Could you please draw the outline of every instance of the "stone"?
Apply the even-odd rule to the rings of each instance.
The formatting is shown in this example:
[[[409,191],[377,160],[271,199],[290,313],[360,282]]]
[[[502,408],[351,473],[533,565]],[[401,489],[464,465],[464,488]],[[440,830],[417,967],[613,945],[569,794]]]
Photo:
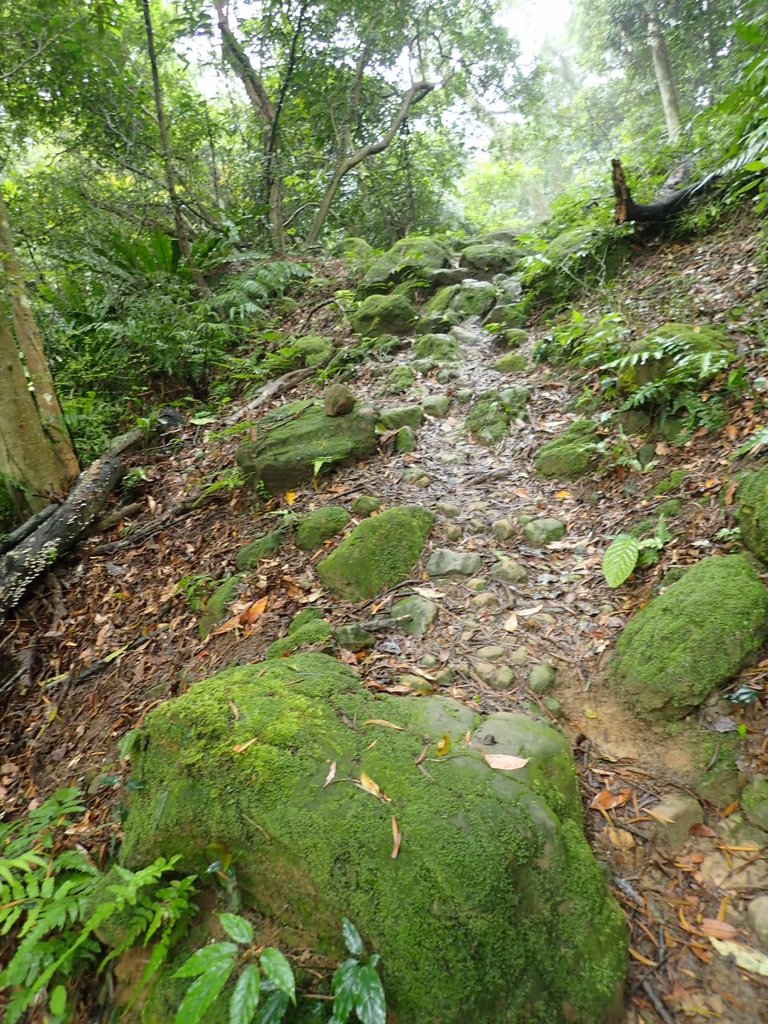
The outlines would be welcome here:
[[[473,663],[473,672],[484,682],[489,683],[493,677],[498,667],[490,663],[481,660]]]
[[[253,542],[238,550],[235,559],[236,568],[242,572],[249,572],[256,568],[260,561],[270,557],[276,553],[288,535],[288,528],[281,528],[257,537]]]
[[[504,657],[506,653],[506,649],[504,647],[496,645],[486,645],[478,649],[477,654],[479,658],[485,661],[496,661]]]
[[[347,416],[327,417],[319,404],[309,401],[297,401],[268,412],[260,422],[256,439],[241,442],[235,458],[249,487],[261,493],[280,494],[340,466],[369,457],[377,450],[376,422],[377,414],[375,410],[359,404]]]
[[[413,345],[412,354],[414,358],[419,359],[429,360],[432,365],[441,365],[446,362],[455,362],[461,360],[461,352],[455,339],[448,334],[433,333],[419,336]]]
[[[439,661],[435,656],[427,654],[421,657],[419,661],[419,665],[421,668],[428,669],[435,668],[439,665]]]
[[[455,672],[453,668],[446,666],[435,673],[435,683],[439,686],[448,686],[452,684],[455,674]]]
[[[333,637],[336,642],[342,649],[352,651],[365,650],[373,647],[375,643],[375,637],[359,624],[349,624],[337,627],[333,631]]]
[[[755,776],[747,784],[741,792],[741,808],[748,821],[765,832],[768,832],[768,778],[760,776]]]
[[[526,357],[517,352],[510,352],[497,360],[493,367],[499,372],[509,373],[525,371],[528,367]]]
[[[747,920],[750,927],[760,942],[764,947],[768,947],[768,895],[763,895],[751,900],[747,909]]]
[[[447,395],[432,395],[426,397],[422,402],[422,409],[426,415],[438,418],[444,418],[449,412],[451,401]]]
[[[617,642],[611,675],[620,691],[637,712],[679,720],[697,707],[717,688],[735,676],[760,650],[768,628],[768,593],[746,557],[741,555],[729,555],[722,557],[708,557],[687,570],[680,579],[654,598],[630,620]]]
[[[454,396],[457,402],[462,405],[468,404],[474,396],[474,391],[470,388],[461,388],[456,391]]]
[[[504,518],[497,521],[492,525],[491,532],[494,538],[499,541],[506,541],[516,533],[516,529],[513,523],[508,518]]]
[[[416,504],[392,507],[374,517],[362,521],[334,551],[317,565],[317,574],[324,586],[343,599],[353,601],[368,600],[386,587],[393,586],[407,578],[418,560],[433,524],[433,515]]]
[[[591,420],[583,419],[572,423],[565,431],[542,446],[537,453],[535,463],[537,472],[544,477],[571,480],[582,476],[595,466],[599,458],[599,440],[596,426]]]
[[[296,546],[303,550],[312,551],[321,548],[326,541],[342,532],[350,521],[351,515],[346,509],[340,506],[325,506],[309,512],[301,521],[296,531],[295,540]]]
[[[492,278],[492,282],[496,288],[499,302],[508,303],[519,301],[522,295],[522,283],[520,278],[511,276],[504,274],[497,274]]]
[[[409,236],[397,242],[371,265],[358,286],[359,294],[364,295],[387,291],[391,287],[404,281],[423,279],[428,271],[435,271],[446,266],[449,261],[450,253],[443,245],[426,236]]]
[[[382,427],[387,430],[396,430],[404,426],[417,430],[422,425],[424,416],[422,409],[419,405],[405,405],[383,410],[380,414],[379,421]]]
[[[395,437],[395,450],[399,453],[410,453],[416,450],[417,444],[417,439],[415,431],[409,426],[402,426],[397,431]]]
[[[541,1021],[604,1024],[620,1019],[628,940],[622,914],[585,839],[577,778],[568,741],[549,725],[507,713],[488,716],[478,728],[473,711],[442,696],[413,700],[368,694],[349,668],[320,653],[231,668],[148,712],[132,757],[132,783],[120,862],[134,870],[161,856],[179,855],[178,872],[196,873],[204,885],[213,847],[226,850],[244,907],[271,921],[270,943],[343,959],[340,922],[345,915],[374,943],[386,966],[387,1011],[402,1022],[532,1024],[531,1007]],[[350,784],[322,786],[333,760],[337,779],[370,776],[391,801],[386,804]],[[424,774],[412,768],[427,742],[430,759],[447,736],[453,750]],[[528,758],[526,766],[511,773],[494,769],[483,758],[488,753]],[[395,814],[404,840],[399,859],[391,860],[391,819]],[[362,724],[372,719],[391,721],[403,731]],[[445,970],[425,972],[424,964],[442,964]]]
[[[524,648],[519,648],[507,655],[507,660],[511,665],[520,666],[527,664],[530,660],[530,656]]]
[[[333,344],[330,338],[318,335],[308,335],[294,339],[290,343],[290,347],[298,353],[304,366],[309,367],[320,366],[328,360],[333,350]]]
[[[564,717],[564,711],[559,701],[555,698],[551,696],[544,696],[542,699],[542,704],[553,717],[558,719]]]
[[[414,466],[406,470],[401,478],[403,483],[421,488],[429,486],[431,479],[424,471],[419,468]]]
[[[437,503],[435,507],[437,512],[448,518],[458,518],[461,514],[461,507],[455,503],[447,501],[442,501]]]
[[[450,308],[463,317],[477,316],[482,317],[492,308],[496,301],[496,288],[488,282],[469,280],[465,280],[457,289],[450,301]]]
[[[463,249],[460,262],[463,267],[483,273],[493,273],[508,272],[514,270],[519,261],[521,254],[518,250],[502,242],[490,242],[470,245]]]
[[[467,581],[466,585],[467,589],[474,593],[480,593],[486,590],[488,585],[487,580],[482,577],[477,577]]]
[[[688,840],[691,827],[695,824],[701,824],[704,819],[701,806],[695,798],[684,794],[674,793],[665,796],[657,803],[647,808],[646,812],[654,819],[652,834],[658,846],[666,852],[672,854],[678,853]]]
[[[463,324],[451,328],[451,335],[462,345],[471,347],[484,343],[486,338],[482,330]]]
[[[519,583],[524,581],[527,577],[527,572],[523,566],[511,557],[496,552],[497,562],[491,567],[491,575],[498,579],[512,583]]]
[[[323,411],[328,416],[342,416],[352,411],[356,402],[356,398],[353,392],[346,386],[340,383],[333,383],[325,390],[323,401]]]
[[[541,694],[547,692],[554,685],[555,679],[555,671],[550,665],[544,664],[538,664],[533,666],[529,674],[528,683],[529,689],[534,692]]]
[[[513,389],[505,389],[505,394],[497,390],[488,391],[480,395],[473,405],[465,420],[466,427],[470,434],[478,441],[489,446],[494,446],[508,436],[510,424],[515,420],[523,417],[530,394],[527,388],[521,387]]]
[[[494,306],[485,317],[485,324],[495,324],[502,328],[521,330],[527,323],[530,311],[530,305],[528,301],[520,301],[516,302],[502,302]]]
[[[460,540],[463,534],[462,528],[457,524],[448,524],[443,529],[443,534],[446,540],[454,542]]]
[[[513,669],[506,665],[502,665],[495,668],[493,675],[489,681],[492,688],[499,691],[508,689],[516,685],[517,679]]]
[[[239,594],[240,585],[243,579],[242,575],[233,575],[222,580],[209,597],[199,623],[198,628],[199,637],[202,641],[214,627],[226,619],[228,610]]]
[[[445,384],[455,379],[458,375],[458,371],[456,368],[449,366],[445,366],[439,370],[436,376],[437,382],[441,384]]]
[[[484,592],[474,596],[471,601],[473,608],[479,611],[485,611],[495,609],[499,606],[499,601],[495,594]]]
[[[503,339],[506,345],[510,349],[517,349],[527,343],[529,336],[527,331],[517,328],[510,328],[503,332]]]
[[[414,333],[418,336],[435,333],[442,333],[450,330],[460,322],[460,316],[453,311],[446,308],[439,311],[426,312],[415,326]]]
[[[409,390],[415,383],[416,378],[413,370],[409,365],[401,364],[392,369],[387,378],[385,389],[388,393],[397,394]]]
[[[298,625],[292,624],[285,636],[268,646],[264,655],[266,660],[284,658],[301,650],[312,649],[322,650],[332,646],[332,630],[329,624],[322,619],[312,618]]]
[[[629,257],[632,245],[626,236],[619,236],[611,229],[577,227],[566,229],[549,242],[544,252],[541,271],[534,279],[527,282],[529,288],[535,287],[537,293],[550,298],[563,299],[590,280],[608,281],[614,278],[624,260]]]
[[[755,554],[762,562],[768,562],[768,465],[756,471],[740,474],[737,478],[737,485],[735,505],[736,517],[741,530],[741,538],[746,548]]]
[[[418,318],[418,312],[411,302],[403,295],[370,295],[349,316],[350,323],[354,332],[364,337],[373,337],[383,334],[408,335]]]
[[[404,597],[391,606],[391,614],[393,618],[408,617],[408,621],[398,623],[398,628],[407,635],[416,636],[422,636],[426,634],[438,614],[439,608],[435,602],[417,595]]]
[[[547,517],[535,519],[523,526],[523,535],[528,542],[537,547],[542,547],[551,542],[559,540],[565,535],[565,524],[556,518]]]
[[[375,496],[363,495],[359,495],[352,501],[352,512],[358,516],[367,516],[379,510],[381,506],[381,500]]]
[[[557,624],[557,619],[554,615],[547,613],[537,613],[529,617],[527,621],[529,625],[534,628],[544,628],[549,626],[553,626]]]
[[[426,565],[426,574],[431,577],[457,575],[471,576],[480,570],[482,563],[481,556],[476,552],[458,552],[447,549],[438,549],[431,554]]]

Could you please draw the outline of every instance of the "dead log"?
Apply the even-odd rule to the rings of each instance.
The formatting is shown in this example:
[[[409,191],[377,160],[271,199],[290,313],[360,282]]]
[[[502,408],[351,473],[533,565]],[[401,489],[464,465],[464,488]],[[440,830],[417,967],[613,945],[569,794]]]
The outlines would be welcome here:
[[[44,518],[32,531],[25,529],[27,523],[15,533],[23,535],[22,541],[0,558],[0,622],[18,604],[28,588],[64,554],[73,548],[99,516],[109,496],[124,474],[125,466],[120,457],[137,446],[148,436],[145,429],[135,429],[113,440],[107,451],[78,477],[67,499]]]
[[[664,193],[655,201],[649,204],[640,204],[635,202],[626,183],[621,162],[617,159],[612,159],[613,186],[616,201],[614,214],[615,224],[630,222],[645,225],[662,226],[699,196],[705,194],[718,178],[718,174],[711,174],[693,185]]]

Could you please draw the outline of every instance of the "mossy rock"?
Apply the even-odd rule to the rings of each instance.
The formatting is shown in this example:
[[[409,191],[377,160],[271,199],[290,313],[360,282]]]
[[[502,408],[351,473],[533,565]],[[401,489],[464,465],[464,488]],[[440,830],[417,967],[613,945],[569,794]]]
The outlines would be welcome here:
[[[631,243],[624,229],[594,229],[586,227],[575,227],[562,232],[549,242],[544,252],[544,265],[528,275],[526,283],[533,293],[547,298],[563,300],[584,285],[596,281],[605,282],[613,279],[631,253]]]
[[[702,799],[724,808],[738,798],[741,788],[740,777],[737,762],[741,755],[741,744],[736,733],[721,735],[706,735],[696,744],[695,755],[695,770],[691,785],[695,793]]]
[[[352,501],[352,510],[355,515],[363,517],[367,516],[380,509],[382,502],[378,497],[370,495],[359,495]]]
[[[420,405],[404,405],[389,408],[380,412],[379,421],[380,426],[386,430],[396,430],[406,426],[417,431],[424,421],[424,413]]]
[[[371,295],[362,302],[359,307],[349,315],[350,322],[354,331],[364,337],[376,336],[384,334],[399,335],[407,335],[418,319],[418,311],[406,297],[399,295]]]
[[[456,326],[461,322],[461,318],[457,312],[447,309],[441,311],[429,312],[423,315],[414,328],[414,334],[418,336],[425,334],[438,333],[443,333],[449,331],[452,327]]]
[[[476,316],[481,317],[485,316],[494,305],[496,301],[496,290],[494,285],[484,281],[466,280],[460,285],[450,301],[450,308],[456,312],[462,317]]]
[[[460,348],[455,338],[450,335],[439,333],[435,334],[426,334],[418,337],[413,346],[412,351],[413,356],[418,359],[431,359],[440,363],[460,361],[462,357]]]
[[[520,254],[515,248],[502,242],[488,242],[469,245],[462,251],[460,262],[463,267],[483,273],[507,273],[513,271],[519,262]]]
[[[332,418],[325,414],[321,405],[314,402],[300,401],[281,406],[262,418],[256,440],[242,442],[237,452],[236,460],[244,475],[247,485],[255,489],[265,489],[271,494],[278,494],[342,465],[367,458],[375,452],[377,445],[375,429],[377,411],[359,404],[348,415]]]
[[[596,427],[593,421],[585,419],[574,422],[561,434],[542,446],[536,456],[535,463],[537,472],[544,477],[566,480],[578,479],[594,467],[599,457],[599,440]]]
[[[271,557],[277,552],[288,534],[288,529],[284,527],[260,536],[237,552],[235,562],[237,569],[243,572],[251,571],[256,568],[261,560]]]
[[[470,434],[478,441],[489,446],[495,446],[508,435],[510,424],[515,420],[523,417],[530,394],[528,388],[520,387],[484,392],[474,403],[465,420],[465,425]]]
[[[286,635],[268,646],[265,653],[265,658],[269,660],[286,657],[307,648],[314,648],[319,649],[332,647],[332,630],[329,624],[321,618],[314,617],[299,624],[292,623]]]
[[[301,521],[296,531],[295,540],[297,547],[309,551],[313,551],[322,547],[325,541],[341,533],[350,521],[351,515],[346,509],[340,506],[326,506],[314,510],[307,514]]]
[[[738,478],[735,507],[736,517],[741,529],[741,536],[744,546],[764,562],[768,562],[768,465],[758,470],[741,474]]]
[[[520,372],[524,371],[529,367],[525,356],[517,352],[511,352],[498,359],[493,367],[499,372],[505,373]]]
[[[741,555],[706,558],[685,572],[682,578],[638,612],[625,628],[617,644],[610,675],[636,711],[669,719],[681,719],[702,703],[711,692],[734,677],[760,651],[768,626],[768,593],[747,558]]]
[[[332,353],[333,345],[331,338],[318,335],[307,335],[295,339],[291,342],[291,346],[300,356],[302,363],[305,367],[314,367],[325,363]]]
[[[503,332],[502,337],[504,342],[509,349],[517,349],[527,343],[529,335],[527,331],[517,328],[512,328]]]
[[[701,354],[733,351],[733,344],[722,329],[674,323],[666,323],[647,335],[639,339],[629,347],[627,354],[639,357],[637,364],[622,370],[617,381],[618,390],[624,394],[632,394],[642,386],[651,382],[665,380],[676,362],[672,355],[665,353],[664,346],[673,342],[680,342],[689,352]],[[721,371],[717,368],[697,378],[697,386],[702,387]],[[686,388],[690,389],[690,385],[670,384],[671,390]]]
[[[530,310],[530,304],[526,301],[513,303],[505,303],[494,306],[485,318],[486,325],[494,324],[512,330],[521,330],[527,322]]]
[[[741,792],[741,806],[743,812],[750,823],[763,831],[768,833],[768,778],[761,776],[755,776],[747,784]]]
[[[387,378],[384,390],[388,393],[392,394],[396,394],[404,392],[410,389],[415,383],[416,378],[413,369],[409,366],[402,364],[393,368]]]
[[[212,629],[226,618],[227,611],[238,595],[239,587],[243,577],[239,574],[224,578],[213,592],[207,602],[199,623],[198,629],[200,640],[205,639]]]
[[[392,508],[360,523],[335,551],[317,565],[317,574],[324,585],[344,600],[357,601],[371,598],[384,588],[401,582],[408,577],[420,555],[432,526],[434,518],[430,512],[418,505],[405,505]]]
[[[441,244],[428,237],[420,236],[411,236],[400,240],[372,264],[361,281],[358,289],[359,295],[369,295],[387,291],[393,286],[410,279],[425,277],[425,271],[438,269],[447,265],[450,259],[450,251]]]
[[[380,957],[389,1013],[405,1024],[464,1024],[605,1024],[619,1020],[628,943],[622,915],[584,838],[578,785],[567,739],[548,726],[508,712],[492,715],[478,727],[476,715],[460,703],[439,697],[414,700],[369,695],[348,667],[318,653],[225,670],[148,713],[136,744],[122,861],[135,869],[160,856],[182,855],[177,869],[204,877],[209,863],[227,853],[245,903],[267,918],[273,942],[341,959],[340,918],[347,915]],[[516,771],[493,770],[484,760],[485,753],[519,756],[528,762]],[[365,772],[389,799],[386,803],[351,782]],[[391,857],[393,815],[403,837],[398,857]],[[430,750],[429,775],[413,769],[425,746]],[[437,743],[453,745],[452,756],[438,757]],[[331,762],[336,765],[335,782],[325,786]],[[364,722],[389,721],[403,731]]]

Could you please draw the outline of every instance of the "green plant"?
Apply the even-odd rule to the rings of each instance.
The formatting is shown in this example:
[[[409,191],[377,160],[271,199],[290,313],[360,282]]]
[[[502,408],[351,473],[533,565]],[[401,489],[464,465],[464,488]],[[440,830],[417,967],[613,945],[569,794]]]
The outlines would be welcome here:
[[[177,592],[182,594],[193,613],[199,614],[203,611],[208,598],[215,588],[217,581],[208,574],[189,574],[181,579],[177,585]]]
[[[194,875],[165,882],[164,876],[173,872],[177,858],[160,858],[137,873],[117,866],[105,877],[81,848],[64,846],[64,831],[84,809],[78,789],[61,789],[20,821],[0,822],[0,937],[16,946],[0,974],[0,991],[9,992],[3,1024],[13,1024],[46,994],[51,1022],[67,1019],[68,990],[84,972],[98,964],[100,969],[140,940],[145,946],[152,940],[152,952],[134,994],[149,982],[166,958],[171,945],[182,935],[193,912]],[[97,936],[109,923],[117,922],[117,939],[106,956]]]
[[[602,572],[609,587],[615,588],[623,584],[634,571],[640,562],[644,551],[658,552],[671,538],[665,522],[664,516],[660,515],[654,536],[643,539],[639,539],[631,533],[619,534],[612,542],[604,553],[602,561]]]
[[[204,486],[197,501],[200,501],[223,490],[231,494],[235,490],[242,486],[246,482],[241,471],[236,466],[228,471],[216,474],[214,478]]]
[[[229,1021],[233,1024],[275,1024],[283,1020],[291,1004],[296,1005],[296,985],[293,969],[283,953],[273,947],[256,947],[253,926],[243,916],[222,912],[216,916],[230,941],[213,942],[195,951],[175,973],[174,978],[194,978],[175,1015],[175,1024],[198,1024],[231,979],[235,979],[229,998]],[[386,1024],[386,1010],[384,990],[377,972],[378,955],[374,954],[366,963],[360,962],[364,943],[354,926],[345,918],[343,922],[344,942],[352,956],[339,965],[332,979],[333,1000],[330,1024],[347,1024],[353,1013],[362,1024]]]

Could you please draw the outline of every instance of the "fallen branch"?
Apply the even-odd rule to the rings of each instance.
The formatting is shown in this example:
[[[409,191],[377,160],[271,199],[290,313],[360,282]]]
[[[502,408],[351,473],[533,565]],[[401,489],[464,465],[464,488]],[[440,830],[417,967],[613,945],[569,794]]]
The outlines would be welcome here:
[[[618,225],[631,221],[636,223],[662,225],[688,205],[694,198],[707,192],[718,177],[718,174],[711,174],[693,185],[663,194],[655,202],[648,204],[639,204],[634,201],[626,183],[622,166],[618,159],[613,159],[612,164],[612,174],[615,199],[614,221]]]
[[[230,426],[245,418],[275,397],[281,396],[291,390],[300,383],[317,372],[318,367],[293,370],[269,382],[262,387],[256,397],[244,405],[224,422],[225,426]]]

